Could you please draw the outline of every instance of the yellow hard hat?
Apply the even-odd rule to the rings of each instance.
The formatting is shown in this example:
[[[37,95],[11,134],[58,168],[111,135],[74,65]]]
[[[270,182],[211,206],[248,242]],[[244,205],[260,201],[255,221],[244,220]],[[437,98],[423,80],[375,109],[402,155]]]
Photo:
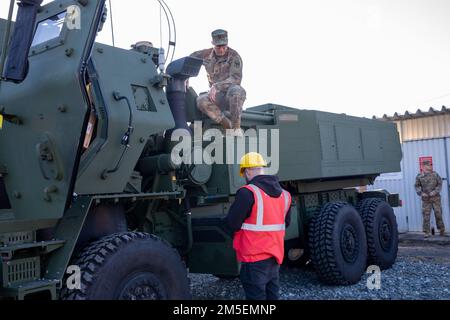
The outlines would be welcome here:
[[[254,152],[252,152],[245,155],[241,158],[240,165],[240,176],[243,177],[245,169],[252,168],[267,167],[267,163],[266,162],[261,154]]]

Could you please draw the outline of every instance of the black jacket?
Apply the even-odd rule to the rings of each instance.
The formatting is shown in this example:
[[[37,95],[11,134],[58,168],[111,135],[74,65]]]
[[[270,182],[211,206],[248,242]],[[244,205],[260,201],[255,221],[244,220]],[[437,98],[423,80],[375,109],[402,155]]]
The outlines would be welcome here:
[[[235,201],[232,205],[226,218],[226,222],[233,232],[236,232],[240,230],[245,220],[250,217],[254,202],[254,197],[252,192],[245,188],[241,188],[236,194]],[[254,178],[249,184],[253,184],[263,190],[268,195],[274,198],[280,197],[283,191],[280,185],[278,177],[274,176],[262,175]],[[286,227],[288,227],[290,223],[290,210],[285,218]]]

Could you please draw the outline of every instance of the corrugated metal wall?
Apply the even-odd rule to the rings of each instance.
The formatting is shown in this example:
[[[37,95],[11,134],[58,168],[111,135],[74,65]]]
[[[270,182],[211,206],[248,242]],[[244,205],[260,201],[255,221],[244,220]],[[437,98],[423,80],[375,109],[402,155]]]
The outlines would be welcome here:
[[[401,173],[397,174],[398,175],[392,174],[383,175],[378,178],[373,186],[369,186],[368,190],[380,189],[384,189],[392,193],[398,193],[405,204],[404,196],[405,192],[404,193],[403,177]],[[403,207],[398,208],[394,208],[397,220],[399,232],[409,232],[408,221],[408,206],[404,205]]]
[[[370,187],[372,189],[385,189],[391,192],[400,194],[400,197],[403,201],[403,208],[397,208],[395,209],[400,231],[422,232],[422,218],[421,199],[416,195],[414,187],[416,177],[419,172],[419,158],[425,156],[433,156],[434,169],[444,180],[442,194],[442,199],[444,222],[448,230],[450,230],[450,211],[448,173],[450,154],[450,139],[446,138],[438,139],[404,142],[402,146],[403,151],[402,172],[397,174],[391,174],[383,175],[376,180],[375,185]],[[432,222],[435,226],[435,220],[433,216]]]
[[[397,125],[400,135],[402,142],[439,138],[450,137],[450,114],[442,114],[434,116],[421,118],[411,119],[399,121],[394,121]]]

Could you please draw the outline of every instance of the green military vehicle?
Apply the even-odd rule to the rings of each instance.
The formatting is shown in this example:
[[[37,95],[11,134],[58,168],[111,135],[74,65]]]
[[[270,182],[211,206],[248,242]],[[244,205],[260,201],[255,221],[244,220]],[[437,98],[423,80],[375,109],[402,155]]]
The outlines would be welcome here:
[[[104,20],[104,0],[56,0],[42,7],[41,0],[21,1],[10,37],[8,20],[0,20],[3,59],[0,86],[0,297],[16,299],[43,298],[64,299],[187,299],[191,297],[187,273],[207,273],[222,277],[236,277],[240,272],[232,244],[232,235],[223,221],[237,191],[245,182],[239,175],[239,164],[235,161],[223,163],[208,161],[222,152],[217,148],[202,161],[175,163],[173,155],[203,154],[213,142],[195,134],[201,121],[200,130],[220,129],[196,110],[196,91],[186,87],[186,79],[197,76],[203,61],[186,57],[170,64],[165,73],[158,71],[158,50],[142,42],[129,51],[94,42]],[[239,141],[247,149],[265,145],[282,184],[292,195],[292,222],[286,232],[286,262],[292,265],[311,262],[324,283],[343,285],[357,283],[369,264],[388,269],[396,260],[398,241],[397,223],[392,208],[399,205],[398,196],[385,191],[361,192],[357,187],[369,185],[382,173],[400,171],[401,151],[398,133],[393,124],[343,115],[296,109],[270,104],[245,110],[242,119],[243,128],[257,135],[241,138],[217,136],[215,141],[223,140],[223,154],[240,154],[227,144]],[[177,132],[183,132],[193,151],[178,152],[176,143]],[[259,134],[270,132],[271,139]]]

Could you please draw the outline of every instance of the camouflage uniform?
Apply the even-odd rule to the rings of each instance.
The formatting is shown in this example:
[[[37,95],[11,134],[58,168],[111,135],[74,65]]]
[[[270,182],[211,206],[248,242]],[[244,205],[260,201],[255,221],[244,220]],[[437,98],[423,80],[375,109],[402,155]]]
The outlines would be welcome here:
[[[207,72],[210,87],[215,87],[217,91],[216,99],[217,105],[210,100],[208,93],[202,94],[197,98],[197,104],[199,109],[217,123],[221,123],[226,117],[223,112],[228,110],[231,114],[231,122],[233,129],[239,129],[243,106],[246,99],[246,92],[241,86],[243,64],[241,58],[237,52],[229,47],[226,56],[220,57],[216,56],[213,48],[194,52],[191,56],[205,60],[203,64]]]
[[[442,216],[442,212],[441,199],[440,193],[442,189],[442,178],[435,172],[431,172],[429,173],[422,173],[417,176],[415,186],[416,191],[418,195],[422,197],[423,207],[422,205],[423,215],[423,231],[426,235],[430,233],[430,223],[431,211],[433,208],[436,219],[436,223],[439,230],[441,234],[445,234],[445,228]]]

